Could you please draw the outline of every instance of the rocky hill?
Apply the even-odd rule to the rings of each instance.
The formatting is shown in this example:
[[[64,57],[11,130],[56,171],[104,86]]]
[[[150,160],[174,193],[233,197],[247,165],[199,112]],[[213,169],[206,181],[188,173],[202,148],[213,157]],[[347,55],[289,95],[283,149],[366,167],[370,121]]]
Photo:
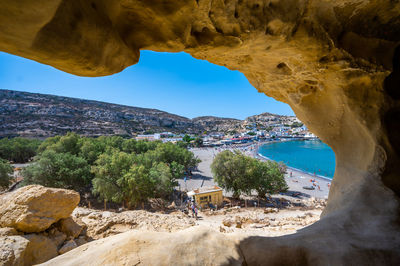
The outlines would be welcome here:
[[[210,116],[201,116],[203,117],[198,117],[193,119],[193,122],[198,125],[204,128],[205,131],[212,132],[225,132],[240,129],[242,128],[243,121],[241,120],[230,118],[225,118]]]
[[[42,94],[7,90],[0,90],[0,137],[14,136],[35,137],[46,137],[65,134],[70,131],[87,136],[112,135],[130,136],[146,132],[157,132],[168,131],[176,133],[226,132],[244,130],[249,122],[263,122],[271,120],[278,121],[282,116],[267,113],[250,117],[245,120],[207,116],[199,117],[192,119],[168,113],[160,110],[126,106],[96,101]]]
[[[197,132],[204,130],[188,118],[153,109],[141,108],[73,98],[6,90],[0,90],[0,136],[27,136],[46,137],[60,134],[64,134],[70,131],[89,136],[106,135],[124,135],[129,136],[135,133],[139,133],[150,131]]]

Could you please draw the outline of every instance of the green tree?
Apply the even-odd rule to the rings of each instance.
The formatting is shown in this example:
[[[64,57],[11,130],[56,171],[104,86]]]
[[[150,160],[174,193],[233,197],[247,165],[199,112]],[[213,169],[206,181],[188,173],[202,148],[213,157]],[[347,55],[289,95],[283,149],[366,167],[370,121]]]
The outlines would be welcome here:
[[[193,140],[193,138],[186,134],[185,134],[183,138],[183,141],[187,143],[190,143],[191,140]]]
[[[83,158],[87,161],[89,165],[93,165],[100,155],[105,152],[106,147],[104,143],[103,143],[97,139],[91,138],[81,138],[79,143],[80,149],[80,151],[79,156]]]
[[[90,184],[91,175],[90,172],[90,168],[85,159],[69,153],[58,153],[51,149],[45,151],[40,155],[39,159],[29,166],[23,169],[22,174],[24,178],[23,184],[38,184],[49,187],[64,188],[76,190],[81,192],[85,190],[86,186]]]
[[[5,189],[8,188],[11,183],[13,176],[12,178],[13,169],[11,165],[10,165],[8,161],[0,159],[0,187]]]
[[[265,197],[265,193],[274,193],[286,191],[287,187],[281,165],[275,162],[269,161],[265,162],[246,156],[239,152],[223,151],[216,156],[211,166],[214,177],[218,185],[229,191],[233,191],[233,196],[237,198],[242,194],[251,194],[252,190],[256,190],[259,196]]]
[[[96,161],[95,164],[92,168],[92,173],[95,175],[92,181],[93,187],[93,193],[103,199],[107,201],[111,201],[116,203],[120,203],[127,199],[125,193],[127,189],[123,187],[124,183],[120,179],[127,173],[134,162],[134,156],[127,153],[119,151],[115,149],[111,152],[102,154]]]
[[[257,162],[254,174],[256,175],[256,182],[257,186],[255,188],[257,191],[259,197],[265,198],[266,193],[273,194],[286,191],[288,188],[285,180],[284,175],[281,169],[281,165],[275,162],[271,161],[261,162],[263,161],[257,161]]]
[[[128,171],[120,178],[116,181],[121,188],[121,198],[128,208],[134,206],[136,207],[140,203],[145,201],[155,193],[154,188],[156,181],[149,178],[149,174],[147,169],[142,165],[132,165]]]
[[[0,158],[17,163],[23,163],[27,162],[37,154],[38,148],[42,141],[35,139],[30,139],[17,137],[10,139],[6,138],[0,139]]]
[[[154,185],[155,197],[167,198],[172,193],[173,189],[177,184],[169,166],[166,164],[161,162],[155,165],[150,169],[149,174],[149,178],[152,182]]]
[[[39,151],[42,152],[50,150],[52,150],[58,153],[69,153],[73,155],[78,155],[80,151],[80,136],[75,133],[70,132],[65,135],[66,136],[59,137],[55,137],[46,139],[39,148]]]
[[[250,175],[249,168],[250,164],[249,159],[250,158],[243,155],[238,151],[234,152],[227,150],[218,154],[213,161],[211,168],[214,175],[214,178],[218,185],[227,190],[233,192],[233,197],[237,198],[243,193],[250,194],[251,190],[254,186],[251,179],[249,179]]]
[[[203,144],[203,139],[199,137],[198,136],[195,140],[195,146],[197,147],[201,147]]]

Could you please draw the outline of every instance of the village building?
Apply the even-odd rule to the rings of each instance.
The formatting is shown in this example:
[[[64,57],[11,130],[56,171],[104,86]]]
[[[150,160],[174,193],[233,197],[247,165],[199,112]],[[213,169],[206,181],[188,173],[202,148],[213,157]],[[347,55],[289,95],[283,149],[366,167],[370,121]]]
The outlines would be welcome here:
[[[210,203],[214,206],[218,206],[222,205],[223,201],[223,189],[217,186],[212,186],[214,187],[204,187],[193,190],[188,192],[187,195],[192,198],[195,202],[197,206],[202,207],[200,208],[208,207]]]

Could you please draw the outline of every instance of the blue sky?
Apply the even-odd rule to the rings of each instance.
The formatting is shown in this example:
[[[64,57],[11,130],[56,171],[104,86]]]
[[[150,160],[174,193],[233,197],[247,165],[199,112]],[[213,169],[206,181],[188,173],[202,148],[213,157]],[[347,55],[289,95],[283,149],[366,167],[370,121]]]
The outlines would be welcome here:
[[[0,52],[0,89],[6,89],[49,94],[95,100],[126,105],[157,109],[191,118],[199,116],[210,115],[243,119],[249,116],[264,112],[268,112],[286,115],[293,115],[291,108],[286,104],[279,102],[260,93],[248,82],[244,75],[237,71],[231,71],[224,67],[215,65],[202,60],[198,60],[185,53],[159,53],[148,51],[142,51],[139,63],[111,76],[94,78],[78,77],[58,70],[52,67],[19,57]]]

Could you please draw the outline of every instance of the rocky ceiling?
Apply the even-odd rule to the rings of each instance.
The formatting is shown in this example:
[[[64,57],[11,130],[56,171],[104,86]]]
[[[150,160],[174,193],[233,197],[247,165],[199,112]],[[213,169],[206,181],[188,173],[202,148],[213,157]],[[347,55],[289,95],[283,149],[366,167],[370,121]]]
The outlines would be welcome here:
[[[400,264],[399,198],[400,192],[400,2],[396,0],[94,0],[18,0],[2,0],[0,12],[0,50],[35,60],[76,75],[89,76],[110,75],[138,62],[141,50],[168,52],[184,51],[195,57],[244,73],[257,90],[289,104],[301,120],[316,134],[333,148],[337,158],[335,175],[329,197],[328,205],[320,221],[294,235],[276,238],[251,237],[237,242],[239,260],[229,260],[229,255],[222,258],[226,263],[271,264],[288,263],[321,265],[352,264]],[[174,257],[176,264],[184,264],[178,257]],[[158,259],[166,263],[168,259],[160,255]],[[168,240],[163,240],[167,246],[173,237],[169,236]]]

